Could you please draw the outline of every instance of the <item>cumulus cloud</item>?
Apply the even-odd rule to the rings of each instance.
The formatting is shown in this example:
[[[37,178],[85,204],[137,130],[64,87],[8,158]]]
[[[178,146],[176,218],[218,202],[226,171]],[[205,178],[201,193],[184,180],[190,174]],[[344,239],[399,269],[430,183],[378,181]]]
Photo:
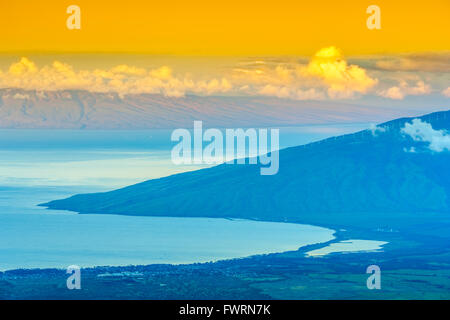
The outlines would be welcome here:
[[[9,73],[12,74],[16,75],[20,75],[28,73],[34,73],[38,70],[36,66],[33,62],[28,59],[24,57],[22,57],[19,62],[15,63],[12,64],[9,68]]]
[[[189,93],[203,95],[223,94],[258,95],[300,100],[313,100],[353,98],[355,93],[364,94],[379,81],[369,76],[363,68],[346,62],[338,49],[333,46],[319,50],[310,60],[298,59],[273,59],[250,61],[239,63],[227,69],[216,70],[214,74],[178,73],[169,66],[164,65],[153,69],[149,69],[123,64],[106,69],[77,70],[69,64],[59,61],[55,61],[49,65],[39,67],[32,61],[25,57],[12,64],[6,72],[0,72],[0,88],[17,88],[42,92],[64,90],[87,90],[92,92],[115,93],[120,95],[148,93],[153,94],[161,94],[171,97],[181,97]]]
[[[445,96],[450,98],[450,87],[448,87],[442,91],[442,94]]]
[[[341,52],[336,47],[332,46],[318,51],[308,64],[306,68],[302,68],[298,71],[302,74],[316,76],[320,78],[329,86],[328,91],[328,95],[332,98],[351,98],[355,92],[361,93],[365,93],[376,84],[379,80],[369,77],[364,69],[356,65],[350,65],[344,60]]]
[[[382,126],[378,126],[374,124],[371,124],[369,129],[367,129],[371,132],[372,136],[376,137],[381,133],[383,133],[387,131],[387,128]]]
[[[393,99],[400,100],[404,99],[405,96],[410,95],[425,95],[431,93],[431,86],[427,84],[423,81],[417,81],[414,86],[410,86],[407,82],[402,80],[399,85],[391,87],[387,89],[379,91],[378,94],[383,97]]]
[[[138,68],[133,66],[129,66],[124,64],[120,65],[119,65],[111,69],[111,72],[119,74],[132,75],[145,75],[147,71],[143,68]]]
[[[12,98],[16,100],[25,100],[30,99],[30,96],[27,94],[25,94],[17,93],[13,95]]]
[[[430,124],[419,119],[413,119],[412,123],[406,123],[404,127],[401,130],[402,133],[408,135],[415,141],[427,142],[430,150],[437,152],[441,152],[445,150],[450,151],[450,135],[447,131],[443,130],[434,130]]]
[[[104,93],[115,92],[122,96],[126,94],[157,93],[173,97],[183,96],[187,92],[195,92],[205,94],[223,93],[231,89],[231,85],[224,79],[217,79],[213,78],[206,81],[200,81],[184,76],[174,76],[171,68],[167,66],[149,70],[123,64],[109,69],[82,70],[76,71],[71,65],[55,60],[51,65],[40,68],[27,58],[23,57],[17,63],[13,63],[5,73],[0,73],[0,88],[18,88],[28,90],[47,91],[70,90],[85,90]]]
[[[172,69],[169,67],[167,66],[163,66],[159,68],[154,70],[152,70],[150,71],[150,75],[158,79],[165,80],[170,80],[168,79],[172,78]]]
[[[353,98],[356,93],[365,93],[377,84],[378,80],[371,77],[366,73],[366,70],[356,65],[350,64],[344,59],[340,51],[335,47],[331,46],[320,50],[308,61],[292,61],[257,63],[247,63],[234,69],[233,79],[249,92],[253,94],[267,95],[300,100],[307,100],[312,99],[316,100],[329,98],[334,99],[340,99]]]

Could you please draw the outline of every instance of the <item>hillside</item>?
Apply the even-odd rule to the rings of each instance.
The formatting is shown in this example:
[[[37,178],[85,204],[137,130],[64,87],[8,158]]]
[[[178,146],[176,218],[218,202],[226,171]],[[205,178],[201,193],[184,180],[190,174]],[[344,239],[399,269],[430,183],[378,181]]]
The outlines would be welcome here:
[[[43,205],[51,209],[61,209],[87,213],[121,214],[128,215],[227,217],[311,222],[320,219],[338,221],[345,216],[355,220],[383,220],[398,214],[416,216],[437,213],[447,215],[450,211],[450,145],[440,151],[424,137],[421,141],[415,141],[411,135],[401,131],[407,123],[412,123],[412,118],[402,118],[382,124],[373,129],[329,139],[280,151],[280,168],[278,174],[271,176],[261,176],[258,165],[223,165],[148,181],[110,192],[93,194],[77,195],[67,199],[54,201]],[[450,111],[422,115],[420,124],[432,124],[431,135],[443,139],[444,147],[450,137],[442,129],[450,129]],[[427,127],[412,127],[420,133],[428,134]]]

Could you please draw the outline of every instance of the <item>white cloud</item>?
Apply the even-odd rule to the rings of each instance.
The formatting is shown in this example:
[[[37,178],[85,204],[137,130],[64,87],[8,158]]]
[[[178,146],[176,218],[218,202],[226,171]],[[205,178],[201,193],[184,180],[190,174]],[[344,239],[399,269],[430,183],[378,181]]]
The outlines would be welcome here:
[[[440,152],[446,150],[450,150],[450,135],[447,131],[443,130],[434,130],[430,124],[419,119],[413,119],[412,123],[406,123],[405,126],[400,131],[405,134],[410,136],[414,141],[428,142],[429,144],[428,148],[433,151]]]
[[[18,88],[28,90],[35,90],[40,92],[64,90],[87,90],[92,92],[117,93],[121,96],[126,94],[157,93],[172,97],[184,96],[188,92],[193,92],[204,94],[224,93],[232,89],[227,79],[219,79],[213,78],[206,80],[196,80],[187,76],[180,75],[174,76],[171,67],[165,66],[150,70],[122,64],[110,69],[100,69],[76,71],[71,65],[57,61],[49,65],[38,68],[35,63],[24,57],[18,62],[11,65],[6,73],[0,73],[0,88]]]
[[[26,100],[30,98],[31,97],[27,94],[16,93],[16,94],[12,96],[13,99],[20,100]]]
[[[378,94],[383,97],[393,99],[400,100],[404,99],[405,96],[410,95],[425,95],[431,93],[431,87],[423,81],[417,81],[415,86],[411,86],[405,81],[400,81],[399,85],[388,88],[389,89],[379,91]]]
[[[375,124],[371,124],[369,129],[368,129],[372,134],[375,138],[376,137],[380,134],[378,133],[383,133],[387,131],[387,127],[377,126]]]
[[[404,152],[411,153],[416,153],[416,148],[414,147],[410,147],[409,149],[405,147],[403,149]]]
[[[241,90],[253,95],[263,95],[300,100],[343,99],[354,98],[355,93],[364,94],[377,84],[378,80],[371,77],[367,74],[365,69],[353,64],[348,64],[339,50],[332,46],[320,50],[306,63],[286,60],[272,63],[252,63],[243,65],[233,69],[233,81],[238,84]]]
[[[369,76],[362,67],[352,64],[348,64],[338,49],[334,47],[328,47],[320,50],[308,61],[291,58],[253,61],[249,63],[242,63],[226,68],[216,69],[211,73],[177,73],[169,66],[164,65],[153,69],[147,69],[123,64],[106,69],[76,70],[73,66],[56,60],[50,65],[39,67],[32,61],[25,57],[12,64],[6,72],[0,72],[0,88],[17,88],[42,92],[64,90],[87,90],[92,92],[115,93],[120,95],[148,93],[153,94],[161,94],[172,97],[180,97],[190,93],[202,95],[225,94],[233,94],[254,96],[263,95],[298,100],[342,99],[354,98],[355,94],[363,94],[377,84],[378,80]]]
[[[442,94],[445,96],[450,98],[450,87],[448,87],[442,91]]]
[[[258,94],[266,96],[274,96],[280,98],[287,98],[295,100],[321,100],[325,99],[325,94],[313,88],[309,89],[302,90],[301,88],[297,88],[288,86],[282,86],[267,84],[259,89]]]
[[[10,74],[19,75],[29,73],[34,73],[38,70],[36,66],[33,62],[28,59],[24,57],[22,57],[19,62],[15,63],[14,63],[10,66],[8,71]]]
[[[339,49],[333,46],[331,46],[318,51],[308,64],[306,68],[298,70],[303,74],[315,76],[323,80],[324,83],[328,85],[328,95],[332,98],[351,98],[355,92],[360,93],[366,93],[371,88],[377,84],[378,80],[369,77],[364,69],[356,65],[349,65],[344,59]]]

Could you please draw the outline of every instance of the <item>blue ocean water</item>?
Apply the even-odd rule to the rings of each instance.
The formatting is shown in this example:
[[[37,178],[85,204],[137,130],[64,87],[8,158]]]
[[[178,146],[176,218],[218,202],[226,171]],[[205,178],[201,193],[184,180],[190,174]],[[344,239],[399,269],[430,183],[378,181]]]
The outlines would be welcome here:
[[[146,264],[159,263],[185,263],[204,262],[275,252],[295,250],[304,245],[333,240],[333,230],[313,226],[282,223],[274,223],[239,220],[192,218],[134,217],[114,215],[34,214],[1,214],[0,219],[2,230],[0,237],[0,270],[21,268],[66,267],[73,264],[82,266]]]
[[[170,130],[120,131],[47,130],[0,130],[0,270],[19,268],[67,267],[72,264],[83,266],[164,263],[189,263],[241,257],[257,254],[295,250],[304,245],[328,241],[333,238],[333,230],[311,226],[277,223],[219,219],[142,217],[103,215],[79,215],[75,213],[49,210],[36,205],[80,193],[105,191],[150,179],[185,171],[198,169],[207,165],[174,165],[170,158],[170,151],[174,143],[170,141]],[[310,126],[280,129],[280,148],[302,144],[332,136],[369,128],[369,124]]]

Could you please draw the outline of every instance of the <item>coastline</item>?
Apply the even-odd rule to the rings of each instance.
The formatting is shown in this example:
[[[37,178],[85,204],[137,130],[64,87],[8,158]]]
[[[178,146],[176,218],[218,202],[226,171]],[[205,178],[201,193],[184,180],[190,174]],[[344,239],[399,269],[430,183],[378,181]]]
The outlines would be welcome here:
[[[50,269],[12,270],[0,273],[0,299],[157,299],[193,299],[197,300],[210,299],[301,299],[396,299],[400,298],[415,299],[450,299],[449,269],[446,265],[428,264],[428,261],[440,261],[450,254],[450,249],[443,242],[437,242],[435,237],[407,236],[396,233],[373,231],[369,234],[365,231],[337,229],[336,238],[326,243],[305,246],[296,251],[268,254],[208,263],[199,263],[179,265],[159,264],[130,266],[83,268],[81,272],[82,276],[82,290],[67,290],[65,284],[68,276],[63,269]],[[384,235],[389,244],[382,252],[361,252],[349,254],[331,254],[318,259],[305,257],[306,252],[349,237],[357,237],[363,234],[370,237]],[[383,285],[383,290],[366,290],[366,266],[374,263],[381,266],[384,278],[389,281]],[[395,281],[395,286],[389,286],[390,281]]]
[[[1,271],[6,272],[17,270],[40,270],[55,269],[64,270],[70,264],[79,265],[82,269],[101,267],[118,267],[154,265],[184,265],[208,263],[214,263],[225,260],[243,259],[255,256],[299,251],[306,247],[326,245],[331,241],[336,241],[335,230],[315,225],[296,223],[286,223],[279,221],[264,221],[253,219],[238,219],[191,217],[135,217],[111,215],[115,220],[109,219],[108,215],[85,216],[80,222],[75,214],[69,216],[61,215],[54,217],[49,215],[35,235],[40,236],[49,226],[51,235],[54,227],[59,229],[61,224],[70,224],[70,233],[75,233],[77,225],[73,226],[74,221],[81,226],[94,223],[96,224],[83,232],[87,235],[80,238],[81,242],[88,235],[94,232],[98,241],[103,241],[99,246],[94,246],[86,252],[82,251],[88,243],[70,247],[78,237],[66,233],[61,229],[58,234],[63,232],[67,239],[56,247],[46,248],[52,250],[42,256],[35,256],[32,250],[39,253],[38,242],[30,246],[24,244],[24,253],[28,255],[16,261],[11,259],[9,266],[19,262],[24,259],[37,259],[33,266],[29,267],[30,263],[24,267],[10,268],[5,264]],[[68,261],[58,265],[45,265],[44,260],[54,260],[56,254],[65,248],[63,244],[67,245],[67,255],[61,255],[61,261]],[[129,230],[136,224],[140,225],[139,229],[118,248],[113,244],[129,234]],[[165,239],[173,232],[178,233],[178,241],[168,243],[166,252],[164,248]],[[202,242],[215,236],[215,229],[220,230],[217,239],[212,241],[210,245],[206,245]],[[26,216],[32,228],[34,219],[41,221],[39,216]],[[186,247],[181,240],[189,235],[194,236]],[[108,230],[99,234],[95,233],[105,221],[109,222],[103,227]],[[108,242],[113,232],[116,236],[114,242]],[[247,246],[239,246],[239,241],[247,241]],[[90,258],[98,262],[93,264],[88,263]],[[126,256],[121,256],[119,252],[129,252]],[[156,261],[146,263],[138,260]],[[102,254],[94,258],[95,252]],[[9,227],[15,229],[16,223]],[[179,230],[180,226],[188,231]],[[78,259],[79,263],[71,263]],[[15,247],[20,248],[20,242]],[[244,234],[252,232],[249,236]],[[208,255],[216,250],[214,254]]]

